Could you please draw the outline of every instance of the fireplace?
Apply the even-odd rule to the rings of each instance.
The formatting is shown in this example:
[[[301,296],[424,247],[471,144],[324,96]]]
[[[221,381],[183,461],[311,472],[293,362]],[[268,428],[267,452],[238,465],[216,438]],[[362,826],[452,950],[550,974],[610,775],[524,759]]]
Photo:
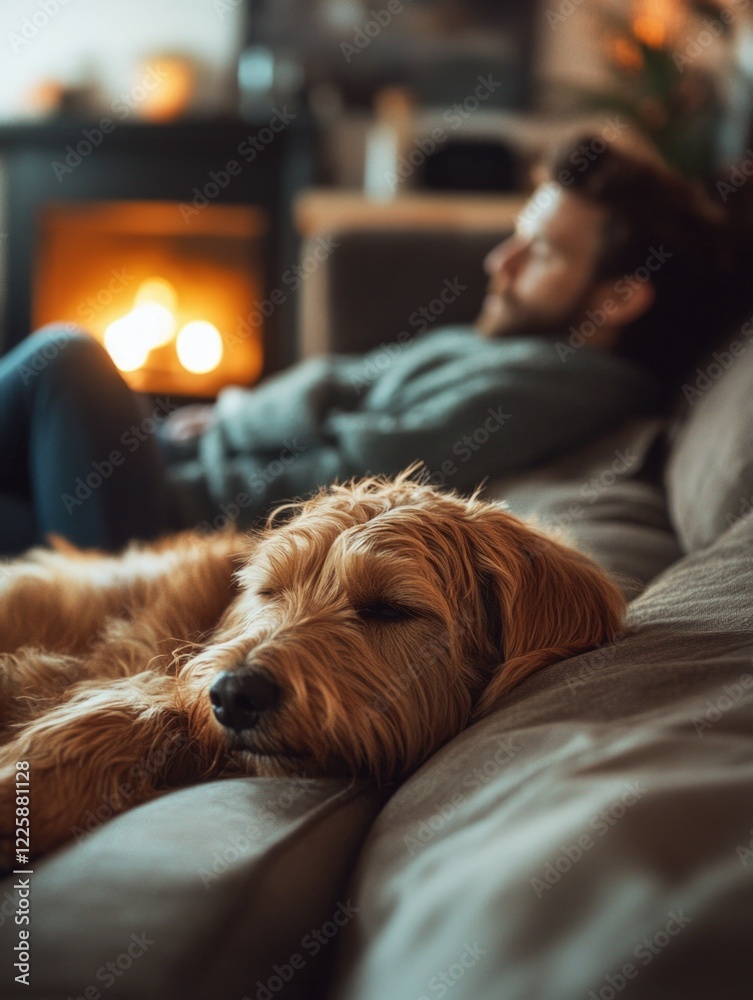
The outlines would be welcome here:
[[[110,202],[48,203],[39,214],[37,233],[38,252],[32,294],[34,327],[72,317],[104,344],[123,376],[135,391],[209,398],[227,384],[249,384],[258,378],[263,368],[264,331],[260,321],[254,328],[244,321],[249,315],[260,316],[253,306],[263,298],[264,285],[262,245],[269,223],[262,209],[244,206],[208,205],[187,219],[178,202]]]
[[[41,322],[75,319],[103,341],[112,323],[131,317],[109,334],[108,343],[118,354],[124,375],[133,386],[206,398],[227,382],[249,382],[263,363],[265,375],[289,366],[297,359],[295,298],[282,279],[299,258],[299,241],[293,225],[292,205],[298,191],[312,183],[315,130],[303,113],[239,172],[228,167],[256,127],[238,118],[189,118],[163,123],[124,120],[70,173],[59,179],[51,166],[82,140],[82,121],[64,118],[38,123],[0,126],[0,160],[5,171],[5,238],[0,243],[0,285],[6,287],[5,301],[0,294],[0,353],[11,349]],[[139,361],[148,343],[134,344],[130,360],[125,345],[129,327],[135,340],[138,320],[154,323],[148,355]],[[158,305],[173,311],[172,324],[160,327]],[[216,367],[204,372],[188,370],[184,365],[207,368],[214,352]],[[212,324],[192,327],[177,340],[188,323]],[[222,343],[222,357],[217,361],[218,333]]]

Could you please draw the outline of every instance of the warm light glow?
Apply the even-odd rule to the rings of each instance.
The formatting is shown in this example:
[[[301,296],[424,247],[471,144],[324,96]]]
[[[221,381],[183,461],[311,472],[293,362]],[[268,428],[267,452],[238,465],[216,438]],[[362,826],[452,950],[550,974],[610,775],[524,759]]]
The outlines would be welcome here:
[[[616,37],[608,41],[608,46],[613,59],[620,66],[627,70],[642,70],[644,62],[643,57],[637,45],[631,39],[620,37]]]
[[[667,35],[665,24],[658,18],[647,15],[636,18],[631,25],[635,37],[650,47],[657,49],[663,47],[666,41]]]
[[[176,348],[179,361],[187,371],[197,374],[202,374],[212,371],[218,367],[222,359],[223,351],[223,344],[221,334],[213,324],[205,321],[193,321],[185,325],[179,332],[177,336]]]
[[[632,31],[635,38],[652,48],[660,49],[673,44],[687,19],[687,7],[678,0],[634,0],[633,5]]]
[[[133,301],[136,306],[147,303],[155,303],[175,313],[177,306],[177,294],[173,285],[168,281],[159,277],[155,277],[142,282],[137,291]]]
[[[137,323],[141,326],[143,333],[151,348],[163,346],[171,341],[175,333],[176,321],[171,311],[164,306],[153,302],[145,302],[133,309],[129,315]]]
[[[177,324],[174,316],[177,306],[177,294],[172,284],[161,278],[155,277],[141,283],[134,298],[134,308],[132,315],[137,316],[144,327],[145,334],[149,339],[152,348],[163,346],[170,342],[174,336]]]
[[[264,298],[264,239],[272,218],[266,209],[238,204],[211,204],[186,227],[175,200],[95,200],[49,202],[39,219],[39,241],[45,252],[39,254],[30,304],[35,328],[58,321],[61,315],[84,316],[91,333],[113,359],[127,385],[137,393],[211,400],[227,385],[250,385],[263,371],[267,320],[259,304]],[[210,356],[194,358],[195,350],[185,349],[185,360],[208,371],[199,374],[186,370],[177,354],[176,334],[182,327],[194,320],[210,321],[223,336],[223,351],[217,364],[216,336],[203,337]],[[237,328],[241,335],[230,339]]]
[[[197,68],[188,57],[160,55],[144,64],[139,70],[133,88],[139,99],[137,110],[139,116],[152,121],[168,121],[176,118],[185,113],[190,107],[195,94],[197,83]]]
[[[143,366],[151,349],[151,344],[141,324],[132,312],[108,325],[104,335],[104,344],[114,363],[121,371],[128,372],[135,371]]]

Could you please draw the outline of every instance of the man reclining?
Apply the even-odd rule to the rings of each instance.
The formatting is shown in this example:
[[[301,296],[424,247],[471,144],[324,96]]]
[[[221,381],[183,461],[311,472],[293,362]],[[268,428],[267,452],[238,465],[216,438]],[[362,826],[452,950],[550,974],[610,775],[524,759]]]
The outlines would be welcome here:
[[[431,482],[467,491],[484,479],[543,461],[583,443],[626,418],[657,411],[679,385],[679,375],[718,333],[727,290],[728,250],[723,219],[697,189],[661,166],[610,147],[586,164],[574,155],[582,139],[555,158],[518,218],[514,233],[485,258],[490,288],[475,326],[440,329],[401,346],[390,365],[376,375],[373,357],[327,356],[306,360],[250,389],[227,387],[213,406],[181,408],[166,419],[158,434],[127,435],[142,420],[137,402],[96,340],[77,333],[47,363],[37,364],[56,329],[28,338],[0,362],[0,438],[4,459],[0,475],[0,551],[18,552],[54,532],[80,545],[114,549],[134,538],[149,538],[167,530],[235,521],[242,527],[255,523],[277,503],[335,481],[369,473],[393,474],[420,459]],[[111,473],[77,495],[73,488],[106,460]]]

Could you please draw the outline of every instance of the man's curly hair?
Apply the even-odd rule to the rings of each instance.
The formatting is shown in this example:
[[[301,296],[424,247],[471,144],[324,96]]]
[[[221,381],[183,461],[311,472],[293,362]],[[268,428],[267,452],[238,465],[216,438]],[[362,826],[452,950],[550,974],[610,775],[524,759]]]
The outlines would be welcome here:
[[[678,385],[678,380],[719,339],[735,313],[733,244],[726,215],[697,184],[672,171],[657,158],[625,151],[612,143],[598,153],[604,142],[587,135],[559,149],[546,166],[548,176],[568,191],[607,211],[601,249],[594,276],[595,281],[617,281],[631,276],[645,264],[653,249],[666,252],[668,259],[650,275],[656,297],[648,311],[625,328],[615,352],[651,372],[669,387]],[[583,146],[593,151],[589,157],[583,156]]]

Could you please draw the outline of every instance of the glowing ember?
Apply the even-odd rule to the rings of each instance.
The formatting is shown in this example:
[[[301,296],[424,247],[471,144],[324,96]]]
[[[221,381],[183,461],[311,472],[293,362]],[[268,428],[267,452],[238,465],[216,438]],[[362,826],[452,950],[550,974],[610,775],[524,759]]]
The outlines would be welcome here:
[[[135,371],[143,366],[151,349],[152,345],[147,334],[134,311],[110,324],[107,328],[104,335],[104,344],[115,364],[121,371],[128,372]]]
[[[179,361],[187,371],[197,374],[202,374],[212,371],[218,367],[222,359],[223,353],[223,345],[222,338],[217,328],[211,323],[204,321],[192,321],[185,325],[179,332],[177,336],[176,348]]]

